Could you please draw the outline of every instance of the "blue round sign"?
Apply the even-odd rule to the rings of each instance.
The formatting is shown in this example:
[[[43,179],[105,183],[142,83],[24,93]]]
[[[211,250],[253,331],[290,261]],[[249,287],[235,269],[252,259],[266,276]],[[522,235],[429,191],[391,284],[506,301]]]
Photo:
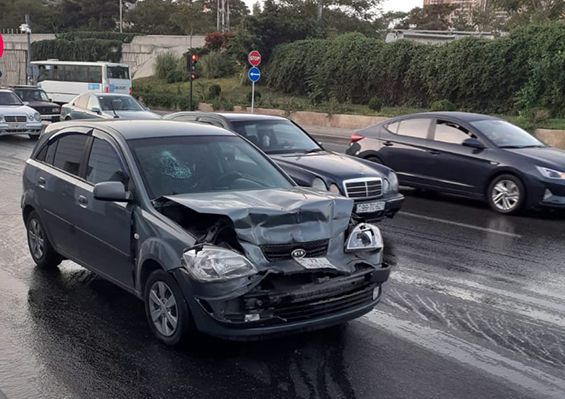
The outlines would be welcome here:
[[[261,77],[261,73],[259,69],[257,67],[253,67],[249,70],[248,75],[249,79],[253,82],[257,82],[260,78]]]

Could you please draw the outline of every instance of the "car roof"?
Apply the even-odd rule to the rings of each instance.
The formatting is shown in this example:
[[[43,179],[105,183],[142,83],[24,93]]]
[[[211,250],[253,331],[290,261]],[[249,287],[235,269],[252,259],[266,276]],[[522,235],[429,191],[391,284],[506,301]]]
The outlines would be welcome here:
[[[69,127],[81,127],[101,129],[111,134],[121,135],[125,140],[145,139],[152,138],[178,136],[237,136],[236,134],[215,126],[196,123],[192,123],[164,120],[130,120],[110,119],[108,120],[95,120],[89,121],[83,120],[60,122],[56,123],[56,131]]]
[[[402,120],[409,116],[411,118],[416,117],[439,118],[445,118],[455,120],[462,122],[471,122],[481,120],[496,120],[500,118],[487,115],[474,113],[458,112],[427,112],[425,113],[421,113],[405,115],[399,117],[394,119]]]
[[[42,89],[38,87],[33,85],[13,85],[9,87],[11,88],[9,89]]]
[[[10,89],[0,89],[0,92],[8,92],[12,93],[14,92]]]
[[[180,115],[213,116],[218,116],[226,120],[231,121],[242,121],[265,120],[287,120],[286,118],[278,116],[272,115],[266,115],[243,113],[229,113],[211,112],[185,111],[176,113],[173,115]]]
[[[93,93],[82,93],[85,94],[91,94],[97,96],[105,97],[106,96],[113,97],[120,96],[127,97],[131,97],[130,95],[121,93],[97,93],[91,92]]]

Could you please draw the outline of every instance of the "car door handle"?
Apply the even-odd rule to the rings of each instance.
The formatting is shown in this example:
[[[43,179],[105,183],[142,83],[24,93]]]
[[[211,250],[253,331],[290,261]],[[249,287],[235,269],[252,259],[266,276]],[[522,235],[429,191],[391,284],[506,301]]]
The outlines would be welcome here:
[[[428,153],[432,155],[440,155],[441,153],[440,151],[432,150],[427,150]]]
[[[82,195],[78,197],[78,203],[82,208],[86,208],[88,204],[88,200],[84,195],[83,197]]]
[[[383,145],[389,147],[395,145],[392,143],[393,142],[387,141],[383,143]]]
[[[39,177],[37,181],[39,186],[42,188],[44,188],[46,183],[46,179],[43,177]]]

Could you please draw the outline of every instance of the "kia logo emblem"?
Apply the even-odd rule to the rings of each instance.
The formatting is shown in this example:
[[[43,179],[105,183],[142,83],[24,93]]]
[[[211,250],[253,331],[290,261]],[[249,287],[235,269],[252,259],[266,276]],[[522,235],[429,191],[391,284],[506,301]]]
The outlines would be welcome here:
[[[306,255],[306,251],[303,249],[296,249],[291,252],[291,256],[294,258],[304,258]]]

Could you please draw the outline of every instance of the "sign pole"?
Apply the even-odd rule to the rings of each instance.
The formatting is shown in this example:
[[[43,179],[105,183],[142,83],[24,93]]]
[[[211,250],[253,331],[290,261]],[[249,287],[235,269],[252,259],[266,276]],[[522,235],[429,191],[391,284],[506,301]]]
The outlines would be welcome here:
[[[254,105],[255,89],[255,83],[253,80],[252,85],[252,91],[251,108],[251,113],[254,113]]]

